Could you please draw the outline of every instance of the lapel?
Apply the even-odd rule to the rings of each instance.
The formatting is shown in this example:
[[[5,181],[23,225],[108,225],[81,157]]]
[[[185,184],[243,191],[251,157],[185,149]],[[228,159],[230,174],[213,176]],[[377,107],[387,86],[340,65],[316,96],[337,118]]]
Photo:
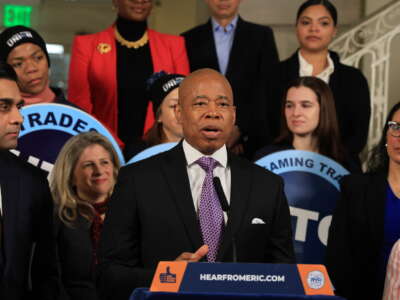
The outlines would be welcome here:
[[[366,195],[366,199],[367,213],[369,222],[369,232],[371,232],[371,241],[373,241],[370,247],[375,247],[374,251],[379,251],[382,247],[384,235],[384,223],[386,195],[387,183],[386,176],[382,174],[377,174],[372,176],[367,185]]]
[[[199,222],[196,214],[186,167],[186,160],[182,146],[182,141],[179,145],[167,153],[162,159],[161,168],[169,187],[171,188],[172,198],[176,206],[178,212],[178,216],[184,224],[187,235],[193,246],[193,251],[197,250],[203,243],[201,235]]]
[[[299,77],[300,63],[299,64],[298,53],[298,49],[295,53],[284,62],[286,64],[285,73],[286,71],[285,78],[287,78],[287,82],[291,81]]]
[[[209,21],[205,24],[204,25],[203,30],[200,31],[199,36],[199,41],[202,41],[202,46],[199,50],[199,54],[204,57],[204,62],[209,62],[208,68],[209,67],[219,71],[219,65],[217,56],[216,47],[214,39],[213,30],[211,19],[209,19]],[[204,67],[206,66],[201,66]]]
[[[163,40],[161,35],[152,29],[148,29],[149,44],[150,50],[153,66],[153,72],[158,72],[163,70],[167,72],[177,72],[175,68],[174,69],[174,64],[170,57],[171,56],[165,44],[165,40]]]
[[[3,235],[5,259],[6,263],[9,258],[8,256],[12,254],[14,250],[15,243],[12,242],[16,240],[16,234],[14,231],[17,227],[19,199],[20,199],[20,191],[21,187],[20,182],[20,178],[11,166],[4,161],[2,156],[0,164],[0,179],[1,195],[3,218]],[[1,156],[9,154],[7,153],[0,153]]]
[[[92,67],[91,71],[97,73],[98,76],[102,76],[107,83],[108,90],[114,99],[117,99],[117,65],[117,43],[115,39],[114,34],[115,27],[114,28],[114,24],[105,30],[97,34],[93,45],[92,54],[92,59],[91,61]],[[102,45],[107,45],[111,47],[108,51],[102,51]]]
[[[226,256],[232,257],[232,239],[236,239],[236,237],[246,211],[249,200],[252,177],[251,169],[245,164],[241,163],[239,158],[228,152],[228,160],[231,171],[231,188],[230,211],[228,221],[222,236],[222,240],[216,261],[223,261]]]
[[[340,76],[338,76],[339,71],[341,67],[340,64],[339,56],[334,52],[333,51],[329,51],[331,59],[332,59],[334,66],[334,71],[331,75],[329,79],[329,88],[330,86],[332,92],[334,93],[336,91],[341,90],[340,85]],[[336,103],[341,99],[338,99],[337,95],[334,95],[335,103]]]
[[[249,34],[245,22],[239,17],[237,22],[237,26],[234,35],[232,46],[229,57],[226,75],[229,79],[231,73],[241,69],[239,66],[243,64],[243,60],[242,56],[243,54],[243,50],[247,46],[249,46],[248,40]]]

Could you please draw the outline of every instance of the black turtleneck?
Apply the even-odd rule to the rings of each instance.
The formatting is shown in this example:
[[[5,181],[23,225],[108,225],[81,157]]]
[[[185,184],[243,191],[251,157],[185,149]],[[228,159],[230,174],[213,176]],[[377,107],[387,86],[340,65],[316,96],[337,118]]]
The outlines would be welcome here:
[[[118,98],[118,135],[125,144],[131,144],[142,137],[148,101],[146,94],[146,80],[150,77],[153,72],[153,67],[150,50],[149,43],[137,49],[124,47],[116,40],[117,50],[117,76]],[[135,41],[139,40],[147,29],[147,21],[137,22],[128,20],[118,17],[116,22],[117,30],[123,38],[129,41]]]

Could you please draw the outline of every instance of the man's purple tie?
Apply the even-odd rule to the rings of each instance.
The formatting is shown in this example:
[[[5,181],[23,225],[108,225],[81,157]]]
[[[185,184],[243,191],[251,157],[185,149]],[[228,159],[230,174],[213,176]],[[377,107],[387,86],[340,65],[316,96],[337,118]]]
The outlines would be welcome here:
[[[219,162],[210,157],[203,157],[195,162],[202,167],[206,171],[206,176],[203,183],[198,210],[200,225],[204,243],[208,245],[209,251],[207,255],[207,261],[215,263],[219,246],[224,220],[223,212],[213,183],[213,171]]]

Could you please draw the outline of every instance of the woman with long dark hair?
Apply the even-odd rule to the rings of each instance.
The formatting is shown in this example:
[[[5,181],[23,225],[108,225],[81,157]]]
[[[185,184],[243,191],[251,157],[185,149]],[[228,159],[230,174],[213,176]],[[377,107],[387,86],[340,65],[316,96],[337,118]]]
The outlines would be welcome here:
[[[307,0],[299,7],[296,17],[296,33],[299,44],[298,50],[290,57],[278,65],[273,77],[268,102],[270,106],[267,112],[272,139],[279,135],[279,112],[282,96],[288,83],[301,76],[315,76],[326,82],[332,91],[337,115],[340,137],[347,151],[354,159],[359,161],[358,156],[363,149],[367,141],[370,115],[370,98],[368,84],[364,76],[358,69],[342,64],[337,53],[328,50],[329,46],[337,32],[338,15],[335,7],[329,0]]]
[[[293,149],[315,152],[326,156],[342,164],[353,171],[357,170],[357,165],[349,160],[341,143],[337,121],[335,108],[335,104],[332,93],[328,85],[323,81],[316,77],[307,76],[297,78],[288,84],[283,97],[281,111],[281,129],[278,138],[274,141],[273,145],[267,146],[257,152],[256,159],[277,151]]]
[[[371,158],[369,162],[369,171],[365,174],[356,174],[344,177],[341,183],[341,196],[334,213],[329,233],[327,252],[327,265],[328,271],[338,294],[350,300],[359,299],[381,299],[388,258],[393,245],[400,237],[400,103],[396,103],[389,113],[382,134],[381,140],[372,152]]]

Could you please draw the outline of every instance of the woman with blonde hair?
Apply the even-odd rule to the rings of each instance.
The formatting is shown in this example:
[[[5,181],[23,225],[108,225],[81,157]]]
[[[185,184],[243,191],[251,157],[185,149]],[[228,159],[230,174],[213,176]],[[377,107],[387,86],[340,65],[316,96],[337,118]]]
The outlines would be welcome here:
[[[52,171],[50,186],[56,209],[56,230],[62,282],[64,288],[63,295],[65,299],[98,299],[94,282],[94,268],[97,262],[97,247],[109,198],[112,192],[120,165],[117,155],[110,142],[103,136],[96,132],[85,132],[69,139],[60,152]]]

